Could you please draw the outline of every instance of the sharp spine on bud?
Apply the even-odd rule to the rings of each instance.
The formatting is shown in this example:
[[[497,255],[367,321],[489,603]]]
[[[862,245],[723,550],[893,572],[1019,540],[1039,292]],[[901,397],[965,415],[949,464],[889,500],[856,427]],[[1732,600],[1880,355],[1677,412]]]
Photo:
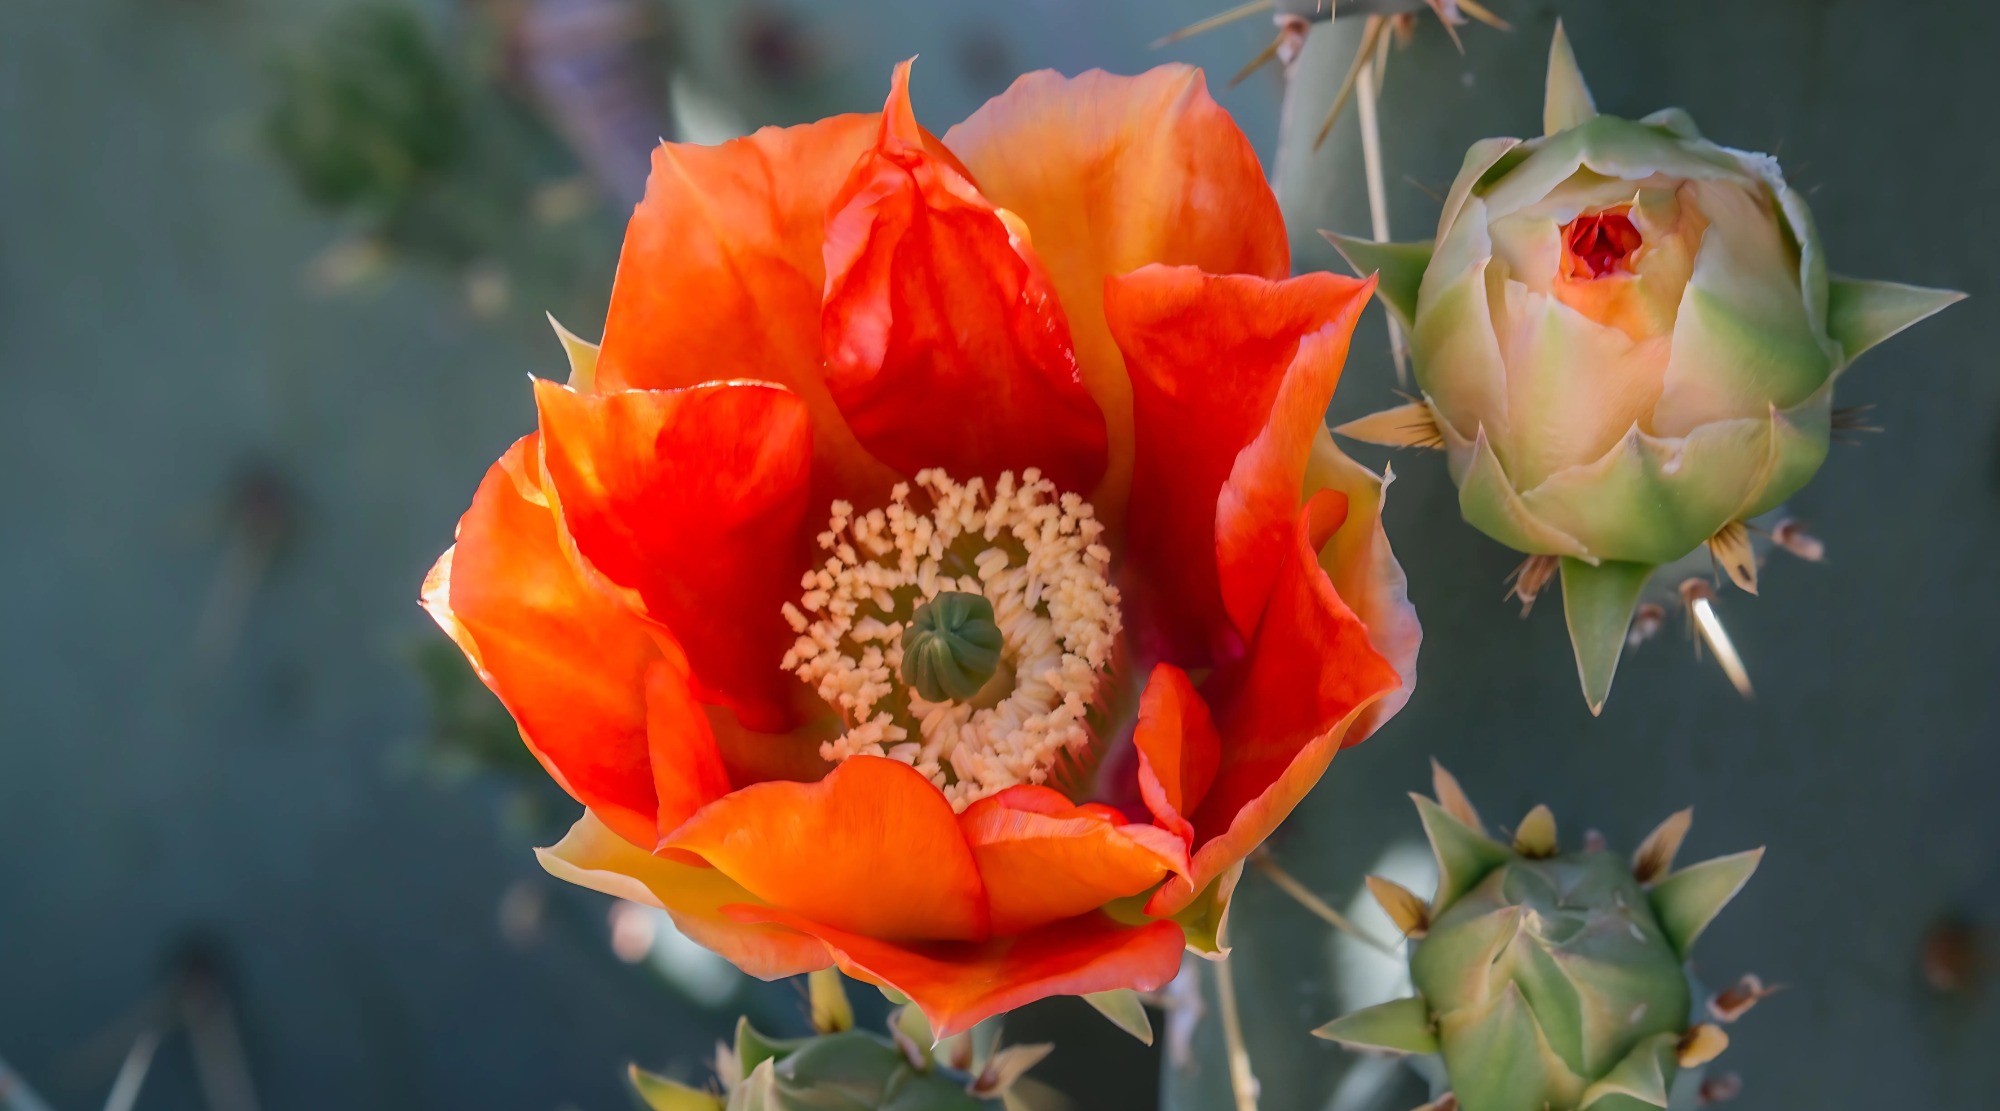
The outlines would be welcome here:
[[[1445,442],[1430,408],[1424,401],[1413,403],[1380,412],[1340,425],[1332,431],[1349,438],[1391,447],[1442,448]]]
[[[1676,1047],[1677,1061],[1682,1068],[1690,1068],[1710,1062],[1720,1055],[1729,1045],[1729,1037],[1719,1026],[1703,1023],[1691,1027],[1683,1036]]]
[[[1416,895],[1400,885],[1380,877],[1368,876],[1365,881],[1371,893],[1399,930],[1408,938],[1417,939],[1425,936],[1430,919],[1428,906]]]
[[[1764,850],[1760,848],[1709,860],[1680,870],[1659,881],[1649,893],[1649,899],[1662,928],[1679,953],[1685,956],[1694,942],[1718,913],[1745,885],[1760,863]]]
[[[1472,831],[1484,835],[1485,830],[1479,814],[1455,777],[1433,757],[1431,763],[1433,792],[1437,805]]]
[[[1545,805],[1538,804],[1523,819],[1516,833],[1513,846],[1516,852],[1531,859],[1540,859],[1555,856],[1558,852],[1556,823],[1552,811]]]
[[[1668,873],[1691,824],[1693,808],[1686,808],[1671,815],[1652,831],[1642,842],[1633,855],[1633,877],[1643,885],[1650,884]]]
[[[1753,595],[1757,594],[1757,563],[1748,530],[1741,521],[1730,521],[1707,541],[1711,553],[1731,579],[1738,587]]]
[[[1762,999],[1781,990],[1783,985],[1766,986],[1756,974],[1744,974],[1732,988],[1711,996],[1707,1004],[1710,1015],[1720,1022],[1732,1023],[1738,1020]]]

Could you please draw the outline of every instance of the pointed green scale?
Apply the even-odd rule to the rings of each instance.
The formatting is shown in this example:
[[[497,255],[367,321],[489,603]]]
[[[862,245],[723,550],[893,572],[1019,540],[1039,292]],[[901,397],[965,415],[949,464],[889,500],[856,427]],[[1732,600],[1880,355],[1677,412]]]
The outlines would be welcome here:
[[[1546,81],[1544,116],[1544,135],[1550,135],[1579,126],[1598,115],[1594,100],[1586,84],[1562,23],[1558,19],[1552,43]]]
[[[653,1111],[723,1111],[724,1103],[711,1094],[646,1071],[633,1065],[628,1067],[628,1075],[633,1088],[645,1105]]]
[[[776,1039],[767,1037],[756,1030],[746,1017],[740,1017],[736,1028],[735,1047],[740,1073],[747,1077],[764,1061],[781,1059],[806,1044],[811,1039]]]
[[[1570,1106],[1584,1086],[1551,1050],[1536,1018],[1517,984],[1510,982],[1500,991],[1490,1006],[1455,1030],[1447,1026],[1441,1031],[1451,1042],[1448,1058],[1453,1093],[1463,1111],[1544,1111],[1551,1106]]]
[[[1561,558],[1562,594],[1566,619],[1587,704],[1593,716],[1600,714],[1608,695],[1625,643],[1626,635],[1641,592],[1654,567],[1646,564],[1607,560],[1595,566],[1573,557]]]
[[[1421,996],[1395,1000],[1369,1007],[1335,1020],[1314,1030],[1313,1035],[1354,1047],[1378,1049],[1413,1054],[1438,1053],[1439,1045],[1432,1023],[1429,1006]]]
[[[1432,902],[1432,916],[1442,913],[1495,869],[1508,862],[1512,855],[1507,849],[1467,826],[1430,799],[1414,792],[1410,795],[1417,808],[1426,833],[1437,859],[1439,876],[1437,890]]]
[[[1587,1088],[1580,1099],[1579,1106],[1583,1110],[1612,1111],[1622,1097],[1650,1106],[1663,1108],[1667,1106],[1671,1081],[1677,1069],[1674,1054],[1677,1037],[1671,1033],[1663,1033],[1644,1040],[1604,1077]]]
[[[1850,362],[1866,350],[1966,297],[1965,293],[1902,284],[1894,282],[1831,278],[1828,287],[1828,334],[1841,344],[1846,358]]]
[[[1422,279],[1433,255],[1434,245],[1432,241],[1405,243],[1381,243],[1322,231],[1322,235],[1335,247],[1360,277],[1373,273],[1378,275],[1377,295],[1406,331],[1412,329],[1416,314]]]
[[[1742,889],[1759,865],[1764,849],[1757,849],[1713,859],[1673,872],[1653,887],[1649,896],[1652,907],[1667,938],[1684,959],[1695,941],[1720,910]]]
[[[1136,992],[1130,989],[1118,989],[1110,991],[1085,994],[1082,998],[1112,1022],[1149,1047],[1153,1042],[1153,1032],[1149,1017]]]

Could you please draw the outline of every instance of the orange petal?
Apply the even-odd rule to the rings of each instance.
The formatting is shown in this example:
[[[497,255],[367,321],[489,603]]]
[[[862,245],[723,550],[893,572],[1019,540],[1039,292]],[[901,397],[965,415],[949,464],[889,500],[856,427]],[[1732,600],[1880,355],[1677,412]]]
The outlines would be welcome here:
[[[812,434],[805,405],[786,389],[758,383],[719,383],[685,389],[584,395],[552,382],[536,380],[545,465],[564,525],[583,560],[646,617],[670,632],[686,652],[704,701],[728,704],[751,728],[771,732],[787,729],[798,682],[777,667],[793,637],[780,609],[795,593],[807,559],[801,528],[807,503]]]
[[[899,945],[816,923],[800,915],[752,906],[727,908],[738,921],[778,923],[817,937],[831,950],[839,967],[856,978],[896,988],[921,1008],[939,1039],[964,1031],[984,1019],[1053,995],[1077,995],[1125,988],[1141,991],[1156,990],[1178,974],[1184,941],[1181,926],[1166,920],[1129,928],[1095,912],[1051,924],[1025,934],[996,938],[984,943],[926,943]]]
[[[532,434],[516,442],[488,471],[459,527],[457,544],[443,556],[425,583],[425,606],[456,641],[515,719],[528,746],[561,786],[627,840],[649,848],[657,839],[657,805],[647,737],[646,670],[662,656],[646,626],[617,601],[583,581],[560,547],[557,521],[541,495],[525,478],[537,452],[538,437]]]
[[[658,660],[648,667],[645,677],[645,693],[648,716],[647,734],[658,805],[657,831],[669,834],[696,811],[730,791],[731,786],[706,709],[697,701],[684,661]]]
[[[1206,689],[1223,743],[1215,782],[1194,814],[1194,874],[1189,882],[1170,878],[1145,908],[1152,916],[1179,911],[1202,886],[1258,847],[1320,779],[1356,717],[1403,682],[1401,676],[1368,642],[1368,629],[1339,596],[1318,563],[1318,553],[1346,518],[1346,500],[1331,490],[1321,490],[1298,513],[1290,548],[1247,656],[1214,674]]]
[[[805,401],[814,425],[814,506],[842,497],[865,508],[885,501],[897,475],[860,448],[821,379],[820,314],[824,283],[822,252],[827,207],[879,130],[878,114],[841,115],[792,128],[771,128],[713,147],[664,142],[655,148],[647,193],[628,225],[597,365],[597,387],[602,391],[679,388],[723,379],[755,379],[787,385]]]
[[[857,437],[877,458],[906,473],[939,466],[960,479],[1038,467],[1064,490],[1088,493],[1104,472],[1104,421],[1080,380],[1065,318],[1033,250],[959,172],[927,150],[908,106],[908,62],[899,65],[875,149],[863,156],[827,215],[823,339],[828,387]]]
[[[825,968],[833,961],[823,942],[782,925],[743,922],[722,912],[721,907],[756,903],[755,897],[717,869],[650,855],[614,835],[588,811],[555,847],[535,850],[544,868],[555,877],[617,897],[667,910],[682,933],[734,963],[745,972],[769,980]]]
[[[1151,827],[1107,819],[1101,807],[1078,808],[1053,788],[1022,785],[975,802],[958,817],[986,889],[994,935],[1018,933],[1096,909],[1113,900],[1153,888],[1170,870],[1186,871],[1185,846]]]
[[[1187,818],[1203,801],[1216,775],[1220,757],[1220,743],[1207,706],[1184,671],[1168,663],[1156,665],[1143,692],[1133,738],[1139,759],[1138,782],[1142,797],[1159,826],[1172,832],[1191,848],[1195,830]]]
[[[965,161],[988,199],[1025,220],[1068,315],[1084,382],[1105,416],[1110,441],[1108,474],[1093,501],[1101,518],[1118,527],[1133,466],[1133,400],[1123,357],[1104,320],[1104,280],[1155,263],[1194,266],[1212,273],[1242,273],[1282,280],[1291,270],[1285,226],[1253,148],[1231,118],[1208,95],[1202,70],[1167,64],[1132,78],[1094,70],[1070,79],[1049,70],[1028,74],[945,135],[945,143]]]
[[[1399,672],[1401,686],[1367,707],[1344,735],[1343,748],[1359,743],[1407,704],[1416,684],[1416,661],[1422,638],[1421,624],[1407,597],[1407,579],[1391,549],[1380,519],[1389,482],[1343,454],[1324,427],[1317,430],[1306,470],[1305,489],[1308,497],[1322,489],[1338,490],[1348,498],[1348,517],[1320,553],[1320,563],[1339,595],[1367,627],[1370,644]]]
[[[1125,568],[1126,620],[1141,642],[1141,653],[1186,667],[1214,666],[1239,656],[1255,622],[1240,628],[1232,619],[1218,564],[1218,503],[1244,449],[1258,443],[1242,477],[1252,501],[1248,522],[1260,523],[1283,480],[1275,469],[1295,464],[1287,524],[1296,507],[1306,456],[1292,442],[1321,422],[1355,315],[1365,303],[1370,284],[1321,272],[1276,282],[1254,277],[1209,275],[1190,267],[1151,266],[1105,283],[1105,310],[1132,375],[1136,445]]]
[[[743,788],[702,809],[661,845],[700,856],[770,904],[838,928],[890,939],[984,940],[988,933],[986,899],[974,858],[942,793],[912,767],[887,758],[851,757],[817,783],[765,782]]]
[[[1348,297],[1338,316],[1302,339],[1281,381],[1264,426],[1237,457],[1217,500],[1215,526],[1218,570],[1225,606],[1237,630],[1247,639],[1256,628],[1273,583],[1286,558],[1297,510],[1303,500],[1304,475],[1316,435],[1325,425],[1325,417],[1344,365],[1354,327],[1376,284],[1372,276],[1363,282],[1334,277],[1348,287]],[[1339,493],[1344,521],[1347,496]]]
[[[1148,914],[1169,914],[1185,906],[1204,885],[1259,845],[1318,781],[1351,725],[1367,707],[1402,684],[1397,671],[1371,646],[1367,629],[1337,594],[1317,561],[1317,554],[1346,515],[1346,498],[1322,489],[1297,514],[1291,546],[1247,657],[1212,676],[1205,691],[1221,735],[1221,756],[1213,787],[1191,817],[1196,833],[1192,880],[1170,879],[1147,907]]]

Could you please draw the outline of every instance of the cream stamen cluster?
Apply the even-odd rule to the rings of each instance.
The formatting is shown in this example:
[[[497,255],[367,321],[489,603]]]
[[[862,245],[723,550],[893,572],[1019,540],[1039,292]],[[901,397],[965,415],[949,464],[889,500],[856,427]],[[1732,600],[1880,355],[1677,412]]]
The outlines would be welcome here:
[[[799,637],[781,665],[808,683],[842,715],[848,730],[820,748],[822,757],[836,761],[863,754],[903,760],[939,786],[957,810],[1012,785],[1043,782],[1064,754],[1080,755],[1092,745],[1086,713],[1112,657],[1120,626],[1118,590],[1108,582],[1109,558],[1092,506],[1075,493],[1057,494],[1054,484],[1029,467],[1020,478],[1004,472],[990,490],[979,477],[960,485],[938,468],[918,472],[915,484],[931,497],[930,513],[911,508],[909,484],[897,484],[888,507],[857,515],[850,503],[834,501],[829,529],[817,537],[826,561],[803,577],[800,603],[783,606],[784,616]],[[1003,640],[1001,672],[989,689],[1012,675],[1012,690],[984,691],[965,701],[927,702],[901,678],[903,637],[914,607],[943,591],[977,594],[990,601]]]

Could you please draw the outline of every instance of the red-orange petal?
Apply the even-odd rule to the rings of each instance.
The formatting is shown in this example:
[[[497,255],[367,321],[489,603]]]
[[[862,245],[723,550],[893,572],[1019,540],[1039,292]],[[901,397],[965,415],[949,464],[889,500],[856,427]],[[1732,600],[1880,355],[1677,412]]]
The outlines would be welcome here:
[[[1273,583],[1284,561],[1303,493],[1307,463],[1344,366],[1353,329],[1376,284],[1372,276],[1364,281],[1338,280],[1349,285],[1349,296],[1339,316],[1302,339],[1281,381],[1264,427],[1238,455],[1217,500],[1215,528],[1218,573],[1226,610],[1237,630],[1247,639],[1256,628]],[[1344,520],[1347,496],[1338,495]]]
[[[1320,778],[1350,726],[1370,705],[1400,687],[1401,676],[1370,644],[1368,629],[1342,600],[1318,563],[1318,552],[1346,518],[1346,499],[1334,491],[1322,490],[1312,496],[1296,517],[1292,543],[1247,657],[1213,675],[1205,690],[1221,739],[1221,758],[1213,786],[1191,819],[1197,833],[1191,880],[1171,879],[1147,906],[1148,914],[1167,914],[1179,910],[1212,878],[1241,859],[1266,838]]]
[[[1106,818],[1104,807],[1075,807],[1055,789],[1021,784],[974,803],[958,817],[985,886],[994,935],[1015,934],[1096,909],[1113,900],[1137,894],[1154,886],[1171,870],[1186,871],[1186,846],[1151,827]]]
[[[1069,79],[1051,70],[1027,74],[945,135],[945,142],[965,160],[987,198],[1024,220],[1066,309],[1084,381],[1104,415],[1109,432],[1109,463],[1104,483],[1093,500],[1101,519],[1119,525],[1133,466],[1133,400],[1123,357],[1104,320],[1104,279],[1156,263],[1194,266],[1212,273],[1242,273],[1282,280],[1291,270],[1285,225],[1254,149],[1233,120],[1209,96],[1201,69],[1165,64],[1133,78],[1094,70]]]
[[[658,805],[657,829],[661,835],[670,833],[700,808],[730,792],[731,785],[706,708],[697,701],[684,659],[661,660],[649,665],[645,677],[645,693],[648,716],[647,734]]]
[[[789,728],[797,681],[777,666],[793,637],[780,607],[796,593],[807,555],[802,533],[811,461],[811,427],[804,402],[786,389],[761,383],[719,383],[685,389],[584,395],[552,382],[536,380],[545,465],[562,520],[582,560],[645,616],[669,632],[685,651],[704,701],[726,704],[751,728],[771,733]]]
[[[979,943],[897,944],[827,926],[796,914],[752,906],[724,908],[739,921],[776,923],[813,936],[826,944],[841,969],[856,978],[895,988],[911,999],[926,1015],[937,1038],[951,1037],[990,1017],[1050,996],[1085,994],[1120,989],[1156,991],[1179,972],[1184,935],[1180,926],[1168,920],[1127,927],[1095,911],[1026,933]]]
[[[584,581],[562,551],[556,519],[530,475],[537,470],[538,435],[531,434],[516,442],[488,471],[459,525],[456,545],[444,554],[425,582],[424,605],[456,641],[517,722],[525,742],[561,786],[628,841],[649,849],[657,837],[657,802],[647,740],[646,671],[661,655],[649,630],[621,604]]]
[[[943,794],[912,767],[886,758],[861,756],[848,759],[817,783],[767,782],[745,787],[705,807],[661,844],[661,848],[699,855],[769,904],[837,928],[893,940],[984,940],[989,933],[985,894],[973,855]]]
[[[1141,796],[1160,827],[1176,834],[1191,848],[1195,833],[1187,817],[1199,807],[1214,780],[1220,761],[1220,742],[1207,706],[1184,671],[1165,663],[1156,665],[1142,695],[1133,737],[1138,756],[1138,779]]]
[[[1105,312],[1131,372],[1136,442],[1124,577],[1126,621],[1140,641],[1140,654],[1190,667],[1214,666],[1239,656],[1249,635],[1231,619],[1218,564],[1218,502],[1242,452],[1270,428],[1278,429],[1268,450],[1256,454],[1245,478],[1261,513],[1270,490],[1267,468],[1286,459],[1295,424],[1314,396],[1330,394],[1340,366],[1323,338],[1305,342],[1327,329],[1344,338],[1370,287],[1368,283],[1319,272],[1277,282],[1246,276],[1216,276],[1188,267],[1151,266],[1105,282]],[[1326,402],[1309,419],[1321,422]],[[1285,386],[1297,363],[1296,381]]]
[[[787,385],[805,401],[814,421],[814,504],[821,507],[840,497],[865,507],[885,501],[897,475],[859,447],[821,378],[820,313],[824,284],[822,248],[827,207],[879,132],[878,114],[840,115],[790,128],[769,128],[714,147],[665,142],[655,148],[646,196],[633,213],[622,249],[596,372],[599,390],[681,388],[715,380],[754,379]]]
[[[753,895],[720,871],[701,864],[652,855],[615,836],[589,811],[556,846],[535,851],[545,869],[558,878],[617,897],[665,909],[683,934],[734,963],[745,972],[769,980],[816,970],[833,964],[831,954],[818,939],[781,925],[743,922],[723,912],[722,908],[755,902]]]
[[[908,62],[899,65],[875,147],[862,157],[828,213],[826,246],[826,294],[822,316],[827,385],[859,441],[878,459],[906,473],[939,466],[960,479],[1038,467],[1062,489],[1088,494],[1104,471],[1105,422],[1081,382],[1062,309],[1032,248],[958,170],[928,151],[908,105]]]

